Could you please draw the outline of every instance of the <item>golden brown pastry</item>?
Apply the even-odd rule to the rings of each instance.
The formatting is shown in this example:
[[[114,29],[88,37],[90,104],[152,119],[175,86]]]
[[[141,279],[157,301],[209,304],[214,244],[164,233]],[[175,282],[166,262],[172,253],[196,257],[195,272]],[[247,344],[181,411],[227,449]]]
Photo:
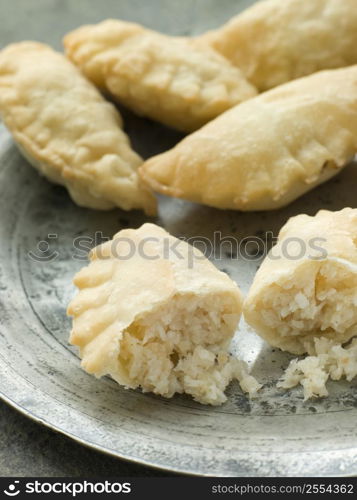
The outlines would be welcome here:
[[[280,232],[278,242],[268,255],[257,273],[244,305],[244,315],[247,322],[271,345],[295,354],[314,353],[314,338],[323,338],[331,340],[335,344],[343,344],[357,334],[357,209],[346,208],[336,212],[321,210],[314,217],[299,215],[290,219]]]
[[[171,236],[163,229],[152,224],[145,224],[137,230],[122,230],[111,240],[93,250],[90,255],[91,263],[77,274],[74,281],[80,292],[69,305],[68,313],[74,317],[70,342],[80,347],[82,366],[86,371],[99,377],[109,374],[116,381],[127,388],[137,388],[167,397],[183,392],[191,395],[199,402],[209,404],[222,404],[226,399],[223,391],[233,378],[238,378],[244,390],[253,394],[260,386],[247,372],[244,364],[228,355],[228,347],[241,315],[242,296],[236,284],[225,274],[219,271],[197,250],[186,243]]]
[[[107,103],[94,86],[83,77],[77,68],[61,54],[54,51],[48,46],[34,42],[22,42],[8,47],[0,52],[0,113],[6,125],[11,132],[20,149],[32,165],[52,181],[66,186],[72,198],[78,205],[98,209],[109,209],[117,206],[126,210],[138,208],[143,209],[150,215],[156,212],[156,200],[138,177],[137,168],[143,161],[131,148],[128,138],[121,128],[122,124],[121,117],[112,104]]]
[[[183,140],[171,150],[147,160],[140,169],[141,175],[153,189],[162,193],[223,209],[256,210],[268,210],[282,207],[336,174],[355,155],[357,148],[357,65],[348,68],[321,72],[283,85],[236,106]]]
[[[355,0],[268,0],[258,2],[250,8],[235,17],[219,29],[209,32],[198,38],[198,42],[212,47],[241,69],[243,73],[259,90],[263,91],[291,80],[325,69],[339,68],[357,63],[357,8]]]
[[[185,131],[190,131],[198,128],[232,106],[256,94],[256,90],[242,77],[241,72],[223,57],[208,47],[195,47],[189,40],[166,36],[144,28],[139,25],[121,21],[108,20],[97,25],[84,26],[67,35],[64,40],[67,55],[93,83],[112,94],[117,100],[139,114],[152,118],[172,127]]]

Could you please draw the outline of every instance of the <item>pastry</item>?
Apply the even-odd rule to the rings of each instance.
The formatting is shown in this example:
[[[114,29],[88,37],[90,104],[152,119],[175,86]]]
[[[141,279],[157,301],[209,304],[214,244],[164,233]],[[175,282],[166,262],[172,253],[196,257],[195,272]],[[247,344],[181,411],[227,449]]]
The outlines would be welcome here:
[[[254,210],[270,210],[286,205],[306,192],[335,175],[354,157],[357,149],[357,65],[347,68],[322,72],[285,84],[238,105],[187,137],[172,149],[149,159],[139,170],[144,180],[158,192],[223,209]]]
[[[336,212],[321,210],[315,216],[299,215],[290,219],[280,232],[278,242],[268,255],[257,273],[244,305],[244,315],[246,320],[270,345],[295,354],[313,353],[312,347],[315,337],[331,340],[335,344],[344,344],[357,334],[357,209],[346,208]]]
[[[171,236],[161,228],[152,224],[145,224],[136,230],[126,229],[116,234],[113,239],[94,249],[90,255],[91,263],[76,275],[74,282],[80,291],[68,307],[68,314],[74,317],[70,342],[79,347],[83,367],[86,371],[99,377],[109,375],[120,384],[128,388],[137,388],[166,397],[171,397],[176,393],[188,393],[201,403],[216,405],[225,402],[224,389],[233,378],[238,378],[244,390],[253,394],[260,386],[247,372],[243,363],[228,354],[228,348],[240,318],[242,306],[242,296],[236,284],[225,274],[219,271],[197,250],[186,243]]]
[[[263,91],[297,78],[308,75],[320,70],[337,68],[357,64],[357,33],[356,29],[357,19],[356,0],[268,0],[258,2],[217,30],[205,34],[198,38],[199,43],[210,46],[223,55],[240,69],[249,81],[253,83],[259,90]]]
[[[131,148],[128,138],[122,129],[121,117],[112,104],[106,102],[94,86],[84,78],[76,67],[61,54],[54,51],[48,46],[34,42],[22,42],[8,47],[0,52],[0,112],[5,124],[12,134],[21,151],[31,164],[50,180],[66,187],[73,199],[78,205],[97,209],[108,209],[119,207],[126,210],[143,208],[148,214],[155,214],[156,202],[150,191],[137,176],[137,168],[143,161]]]
[[[85,75],[100,88],[108,92],[121,103],[141,115],[154,119],[179,130],[190,131],[196,129],[236,104],[255,95],[257,91],[244,78],[239,70],[223,57],[208,47],[197,47],[187,39],[166,36],[147,29],[139,25],[122,21],[108,20],[96,25],[83,26],[66,36],[64,42],[67,56],[78,65]]]

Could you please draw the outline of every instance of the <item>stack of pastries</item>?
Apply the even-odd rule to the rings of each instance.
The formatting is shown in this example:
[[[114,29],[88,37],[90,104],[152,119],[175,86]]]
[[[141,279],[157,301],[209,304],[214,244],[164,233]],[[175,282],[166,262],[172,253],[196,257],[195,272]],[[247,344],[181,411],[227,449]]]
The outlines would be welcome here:
[[[77,205],[94,209],[142,209],[149,217],[158,213],[155,192],[223,209],[250,211],[279,209],[340,172],[357,153],[357,12],[355,0],[263,0],[219,28],[194,38],[166,36],[133,23],[113,20],[79,28],[64,37],[65,55],[34,41],[14,44],[0,51],[0,114],[26,159],[52,182],[64,185]],[[291,366],[280,386],[287,387],[302,383],[306,397],[326,395],[325,384],[327,377],[352,379],[357,373],[356,344],[348,350],[341,346],[357,335],[357,210],[348,208],[337,212],[320,211],[314,218],[298,214],[282,228],[275,250],[281,258],[272,261],[270,253],[257,274],[246,301],[235,283],[216,269],[205,257],[152,223],[138,229],[119,232],[114,239],[91,252],[91,263],[74,278],[80,291],[67,310],[75,318],[70,342],[80,348],[83,369],[98,376],[109,375],[122,385],[172,398],[174,393],[187,393],[201,403],[220,404],[225,401],[224,389],[235,377],[244,391],[254,396],[260,386],[241,361],[229,354],[230,344],[242,312],[250,325],[272,345],[295,354],[309,353],[303,364]],[[189,134],[172,149],[145,161],[131,148],[119,111],[104,95],[137,113]],[[317,235],[325,242],[323,257],[305,255],[292,262],[281,253],[287,238],[306,240]],[[134,241],[135,251],[130,259],[121,259],[121,239]],[[182,258],[165,254],[166,241],[181,248]],[[144,258],[137,250],[147,243],[150,258]]]

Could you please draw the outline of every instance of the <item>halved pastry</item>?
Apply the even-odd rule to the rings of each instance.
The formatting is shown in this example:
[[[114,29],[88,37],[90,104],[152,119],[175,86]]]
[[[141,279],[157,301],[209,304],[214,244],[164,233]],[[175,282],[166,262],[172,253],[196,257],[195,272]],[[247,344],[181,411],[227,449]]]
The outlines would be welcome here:
[[[154,214],[156,210],[156,199],[138,177],[137,168],[143,161],[131,148],[128,138],[122,130],[121,117],[112,104],[106,102],[95,87],[83,77],[77,68],[61,54],[54,51],[48,46],[34,42],[24,42],[12,45],[0,52],[0,112],[5,124],[11,132],[21,151],[31,164],[50,180],[66,186],[72,198],[78,205],[98,209],[108,209],[118,207],[128,210],[137,208],[143,209],[149,214]]]
[[[259,90],[263,91],[291,80],[325,69],[339,68],[357,63],[357,33],[356,29],[357,19],[356,0],[266,0],[257,3],[242,13],[233,18],[219,29],[207,33],[197,38],[199,42],[212,47],[241,69],[243,73]]]
[[[109,374],[116,381],[127,388],[139,388],[166,397],[171,397],[176,393],[186,393],[192,395],[198,402],[216,405],[225,402],[224,389],[233,378],[238,378],[244,390],[254,393],[260,386],[247,372],[244,364],[228,354],[228,348],[240,318],[242,306],[242,296],[236,284],[225,274],[219,271],[197,250],[186,243],[171,236],[163,229],[152,224],[145,224],[137,230],[123,230],[116,234],[113,239],[94,249],[90,255],[91,263],[77,274],[74,281],[80,292],[69,305],[68,313],[74,317],[70,342],[80,347],[82,366],[86,371],[99,377]]]
[[[183,140],[171,150],[147,160],[140,169],[141,176],[155,190],[165,194],[224,209],[255,210],[268,210],[282,207],[319,184],[336,175],[347,162],[352,159],[357,150],[357,65],[349,68],[322,72],[286,84],[247,101],[233,108]]]
[[[152,118],[172,127],[185,131],[191,131],[198,128],[232,106],[256,94],[254,87],[246,81],[239,70],[223,57],[210,48],[196,46],[186,39],[166,36],[147,29],[137,24],[113,20],[108,20],[96,25],[83,26],[66,36],[64,42],[67,56],[80,67],[84,74],[100,88],[110,92],[116,99],[139,114]]]
[[[271,345],[295,354],[314,353],[313,346],[316,338],[330,339],[334,344],[344,344],[357,334],[357,209],[346,208],[337,212],[321,210],[314,217],[299,215],[290,219],[280,232],[278,242],[268,255],[257,273],[244,305],[244,315],[247,322]]]

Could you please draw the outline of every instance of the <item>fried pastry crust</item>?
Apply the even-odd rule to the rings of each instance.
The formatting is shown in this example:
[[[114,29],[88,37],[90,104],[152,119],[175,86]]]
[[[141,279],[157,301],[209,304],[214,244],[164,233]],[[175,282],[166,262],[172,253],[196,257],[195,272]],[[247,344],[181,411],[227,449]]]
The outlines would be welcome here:
[[[156,202],[154,196],[138,177],[137,168],[143,161],[130,147],[129,139],[123,131],[121,117],[113,105],[105,101],[96,88],[84,78],[77,68],[61,54],[54,51],[48,46],[34,42],[22,42],[8,47],[0,52],[0,110],[2,118],[12,134],[20,149],[32,165],[53,182],[66,186],[72,198],[78,205],[97,209],[108,209],[119,207],[126,210],[135,209],[143,209],[149,214],[154,214],[156,210]]]
[[[91,263],[76,275],[74,282],[80,291],[69,306],[68,313],[74,317],[70,342],[79,347],[83,369],[98,377],[109,374],[116,381],[127,388],[139,388],[166,397],[171,397],[176,393],[188,393],[201,403],[217,405],[226,401],[224,390],[233,378],[237,378],[244,390],[252,394],[261,386],[247,373],[244,363],[229,355],[229,344],[235,332],[242,310],[242,296],[236,284],[225,274],[217,270],[198,250],[168,234],[165,230],[152,224],[145,224],[137,230],[127,229],[116,234],[113,239],[94,249],[90,256]]]
[[[354,157],[357,149],[357,65],[347,68],[321,72],[280,86],[234,107],[199,130],[185,138],[171,150],[151,158],[139,169],[142,177],[158,192],[223,209],[254,210],[270,210],[286,205],[306,192],[335,175]]]
[[[299,215],[290,219],[280,232],[278,243],[267,256],[257,273],[244,305],[244,315],[246,320],[270,345],[295,354],[311,353],[316,339],[327,339],[336,344],[344,344],[357,334],[357,209],[346,208],[336,212],[321,210],[315,216]]]
[[[257,3],[215,31],[209,32],[197,38],[198,42],[212,47],[241,69],[243,73],[261,92],[294,79],[299,78],[321,70],[349,66],[357,63],[357,10],[355,0],[265,0]]]
[[[80,68],[87,77],[100,88],[107,91],[121,103],[141,115],[146,116],[179,130],[191,131],[200,127],[229,108],[255,95],[256,91],[253,86],[246,81],[239,70],[223,57],[208,47],[197,46],[188,39],[166,36],[147,29],[139,25],[122,21],[108,20],[96,25],[83,26],[64,37],[64,44],[67,56]]]

